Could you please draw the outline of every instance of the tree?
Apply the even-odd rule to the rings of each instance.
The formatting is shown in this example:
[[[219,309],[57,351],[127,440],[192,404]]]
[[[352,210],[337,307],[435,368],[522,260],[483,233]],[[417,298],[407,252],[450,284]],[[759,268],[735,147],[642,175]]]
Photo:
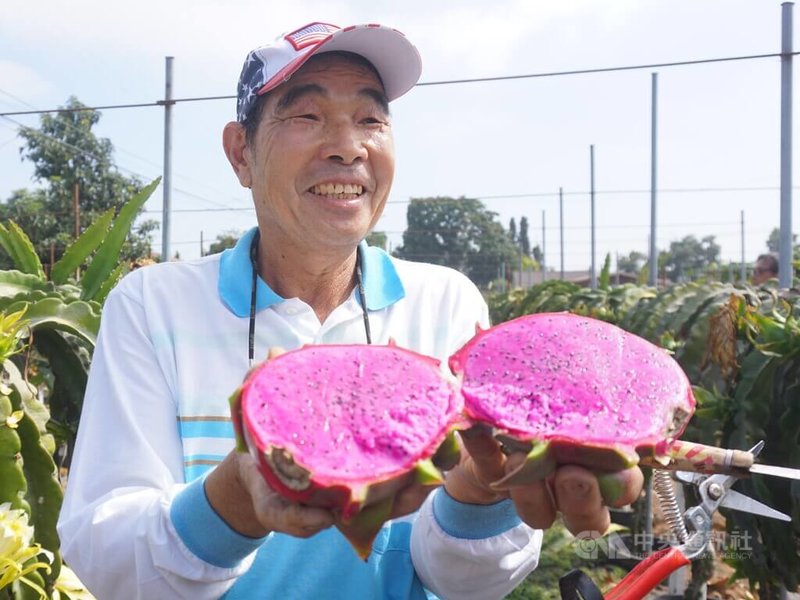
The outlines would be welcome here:
[[[219,253],[229,248],[233,248],[236,244],[241,236],[241,231],[229,230],[217,235],[216,241],[212,242],[207,253],[205,254],[210,255]]]
[[[684,237],[681,241],[672,241],[664,259],[664,265],[668,277],[673,281],[681,281],[704,274],[708,268],[715,266],[719,260],[720,247],[715,241],[715,236],[706,236],[699,240],[693,235]]]
[[[537,243],[533,248],[531,252],[532,257],[537,263],[541,264],[544,258],[544,254],[540,246]]]
[[[627,255],[618,257],[617,262],[617,272],[635,273],[639,272],[647,263],[648,259],[647,255],[637,251],[632,251]]]
[[[500,276],[504,264],[508,267],[519,262],[518,251],[501,224],[496,219],[497,214],[487,210],[479,200],[467,198],[436,197],[412,199],[407,212],[407,228],[403,235],[403,245],[393,253],[400,258],[446,265],[465,273],[479,286],[486,286]]]
[[[518,239],[517,234],[516,220],[512,216],[509,223],[509,237],[513,243],[517,243]]]
[[[67,246],[75,237],[74,195],[77,186],[80,210],[80,231],[84,230],[109,208],[119,208],[143,189],[143,184],[135,177],[126,177],[118,172],[113,160],[113,146],[109,139],[95,137],[92,129],[99,121],[101,114],[97,111],[78,109],[86,107],[72,96],[64,106],[69,111],[42,115],[39,128],[22,128],[19,134],[24,143],[20,151],[23,160],[32,161],[34,168],[33,180],[43,186],[33,190],[17,190],[4,202],[0,204],[0,219],[13,219],[34,241],[36,252],[43,264],[52,264],[51,247],[56,261],[62,256]],[[150,255],[150,233],[158,227],[154,220],[141,221],[130,233],[122,249],[121,260],[129,260]],[[0,266],[10,267],[4,256],[0,261]]]
[[[780,248],[780,232],[779,228],[774,228],[771,232],[766,242],[769,252],[778,255]],[[797,235],[793,233],[792,237],[793,255],[793,260],[800,260],[800,245],[796,243]]]
[[[520,220],[520,225],[518,238],[518,242],[524,256],[531,256],[531,250],[529,237],[528,230],[528,220],[524,215]],[[541,259],[537,259],[538,262]]]
[[[380,248],[386,251],[388,242],[386,233],[378,231],[373,231],[366,237],[366,241],[369,246],[375,246]]]

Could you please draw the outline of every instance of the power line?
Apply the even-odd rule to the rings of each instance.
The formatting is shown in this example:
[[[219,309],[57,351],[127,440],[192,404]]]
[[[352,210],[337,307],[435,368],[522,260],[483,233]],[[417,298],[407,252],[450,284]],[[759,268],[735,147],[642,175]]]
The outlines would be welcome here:
[[[129,156],[161,171],[163,165],[152,161],[146,158],[118,146],[114,146],[115,151]],[[201,186],[216,194],[222,194],[221,191],[207,184],[195,180],[190,176],[179,173],[172,173],[177,177]],[[4,90],[0,89],[1,93],[30,108],[35,109],[33,105],[22,99]],[[179,191],[202,200],[209,202],[211,201],[196,194],[192,194],[172,187],[175,191]],[[73,131],[80,131],[77,127],[68,121],[64,124]],[[0,144],[1,147],[11,142],[14,138]],[[17,131],[23,126],[19,123],[15,129]],[[47,136],[53,139],[58,139],[51,136]],[[11,128],[10,126],[3,124],[6,127]],[[11,118],[7,120],[14,122]]]
[[[3,118],[15,124],[18,129],[27,130],[32,132],[38,137],[44,138],[62,146],[63,147],[74,152],[92,159],[100,161],[102,157],[96,155],[86,150],[80,148],[51,135],[45,134],[35,128],[24,125],[13,119],[4,115],[0,115]],[[189,191],[173,186],[173,190],[187,196],[192,197],[224,209],[226,205]],[[145,175],[138,172],[113,163],[113,168],[124,171],[131,175],[145,180],[153,178]]]
[[[636,70],[688,66],[726,62],[781,57],[781,53],[764,54],[679,61],[587,69],[572,70],[476,78],[470,78],[416,83],[417,87],[471,83],[477,83],[525,79],[592,74]],[[41,114],[59,112],[76,112],[81,111],[152,107],[179,104],[177,103],[236,99],[235,95],[193,97],[149,102],[119,104],[88,107],[60,108],[54,109],[18,111],[0,113],[0,116],[12,116]],[[800,52],[792,52],[792,57]]]
[[[623,71],[672,67],[756,59],[782,57],[781,53],[766,54],[682,61],[613,67],[550,72],[531,74],[464,79],[417,83],[418,86],[426,86],[484,82],[547,77],[577,75]],[[791,55],[800,54],[800,52],[795,52]]]

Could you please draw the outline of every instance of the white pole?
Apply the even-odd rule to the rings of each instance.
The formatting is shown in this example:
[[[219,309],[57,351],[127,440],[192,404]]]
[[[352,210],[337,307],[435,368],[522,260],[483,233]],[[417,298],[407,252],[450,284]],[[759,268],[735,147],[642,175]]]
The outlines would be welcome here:
[[[564,281],[564,222],[563,199],[563,188],[559,187],[559,200],[560,222],[559,230],[560,228],[560,279]]]
[[[657,202],[656,197],[657,175],[657,90],[658,73],[652,73],[651,80],[651,219],[649,247],[649,285],[656,287],[658,279],[658,265],[656,244],[657,214]]]
[[[787,289],[791,287],[792,279],[792,236],[791,227],[792,175],[791,171],[792,165],[792,67],[793,35],[792,20],[793,2],[783,2],[782,7],[781,105],[781,191],[779,263],[779,286]]]
[[[164,113],[165,118],[164,125],[164,169],[162,182],[163,190],[162,225],[162,252],[161,261],[166,262],[170,260],[170,224],[171,202],[171,158],[172,118],[171,111],[172,107],[173,63],[174,57],[168,56],[165,60],[165,88]]]
[[[546,214],[544,210],[542,212],[542,261],[541,265],[542,273],[542,280],[543,282],[547,280],[546,259],[546,226],[545,224]]]
[[[590,279],[591,289],[597,289],[596,262],[596,229],[595,206],[594,162],[594,145],[590,145],[590,178],[591,214],[591,268]]]
[[[740,274],[740,279],[742,283],[746,282],[746,262],[745,239],[745,221],[744,210],[741,210],[741,255]]]

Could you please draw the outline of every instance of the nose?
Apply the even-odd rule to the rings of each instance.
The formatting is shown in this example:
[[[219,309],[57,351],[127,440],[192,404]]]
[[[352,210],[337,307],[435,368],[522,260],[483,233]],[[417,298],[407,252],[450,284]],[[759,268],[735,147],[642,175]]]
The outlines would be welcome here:
[[[325,142],[322,150],[324,159],[347,165],[351,165],[360,160],[365,160],[369,157],[363,133],[359,131],[358,125],[346,120],[342,120],[334,123],[329,123],[326,128]]]

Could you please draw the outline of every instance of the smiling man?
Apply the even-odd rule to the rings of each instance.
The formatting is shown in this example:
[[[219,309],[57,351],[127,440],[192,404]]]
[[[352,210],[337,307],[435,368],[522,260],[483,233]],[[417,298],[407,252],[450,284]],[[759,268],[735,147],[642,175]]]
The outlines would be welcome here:
[[[398,31],[373,24],[345,29],[315,22],[249,54],[239,81],[237,120],[224,127],[223,146],[240,184],[251,189],[258,225],[225,253],[191,262],[162,264],[132,272],[109,296],[94,357],[59,530],[65,559],[99,598],[261,598],[306,599],[450,598],[488,600],[505,596],[538,564],[542,527],[549,527],[560,509],[571,531],[604,530],[609,521],[596,477],[581,468],[564,466],[551,481],[499,494],[487,486],[525,457],[504,455],[492,437],[478,431],[464,437],[465,453],[440,490],[411,485],[397,495],[393,517],[381,530],[368,562],[361,562],[333,524],[333,513],[284,500],[267,486],[250,455],[235,452],[227,398],[241,382],[255,357],[264,357],[273,346],[291,349],[307,344],[396,343],[444,361],[473,335],[476,323],[488,325],[487,308],[476,287],[460,273],[439,266],[402,262],[361,242],[382,215],[395,171],[390,102],[414,87],[421,69],[418,51]],[[627,504],[641,489],[641,473],[635,469],[619,474],[614,504]]]

